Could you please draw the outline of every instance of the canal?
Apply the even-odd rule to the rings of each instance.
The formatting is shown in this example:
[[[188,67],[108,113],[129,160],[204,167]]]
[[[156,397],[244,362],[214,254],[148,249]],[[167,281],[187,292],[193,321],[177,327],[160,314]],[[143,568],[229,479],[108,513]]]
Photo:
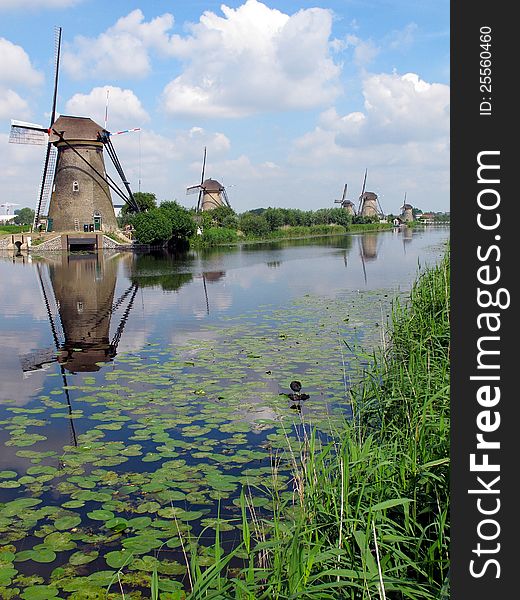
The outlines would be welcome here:
[[[440,260],[449,237],[449,228],[431,227],[245,245],[179,254],[115,252],[38,255],[37,247],[28,255],[0,255],[0,300],[2,308],[0,359],[0,596],[102,598],[108,586],[118,584],[117,570],[124,574],[125,590],[146,590],[152,568],[157,565],[163,592],[184,585],[186,571],[183,545],[196,538],[202,563],[209,564],[217,524],[225,546],[230,549],[240,537],[241,516],[240,495],[244,489],[259,513],[269,515],[272,486],[290,497],[290,454],[312,426],[325,439],[351,415],[349,388],[361,378],[372,350],[383,344],[392,301],[399,297],[402,302],[421,269]],[[300,381],[305,400],[291,397],[291,381]]]

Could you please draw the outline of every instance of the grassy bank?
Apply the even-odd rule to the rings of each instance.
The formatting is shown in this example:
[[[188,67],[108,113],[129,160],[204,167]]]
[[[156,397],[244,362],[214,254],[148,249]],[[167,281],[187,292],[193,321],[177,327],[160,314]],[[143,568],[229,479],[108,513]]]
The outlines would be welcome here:
[[[223,554],[217,529],[213,554],[216,562],[208,568],[201,568],[195,551],[187,547],[187,563],[189,567],[188,592],[162,594],[156,572],[152,576],[152,598],[287,599],[291,598],[336,599],[448,599],[449,539],[449,293],[449,253],[439,265],[420,274],[405,305],[395,304],[385,346],[379,355],[371,358],[361,386],[351,391],[354,419],[331,433],[331,441],[320,441],[312,430],[296,449],[288,440],[287,459],[293,474],[291,494],[271,491],[274,510],[267,518],[261,515],[250,500],[256,491],[246,489],[242,497],[243,516],[241,544],[232,554]],[[231,572],[228,567],[238,557],[242,557],[245,566]],[[276,485],[278,463],[273,462],[273,480]]]
[[[202,236],[193,236],[190,240],[190,246],[194,248],[214,247],[220,245],[230,245],[259,243],[263,242],[324,236],[370,231],[375,231],[392,229],[392,224],[382,223],[368,223],[366,224],[352,224],[347,227],[340,225],[287,226],[262,235],[239,235],[236,230],[224,228],[210,228],[206,230]]]

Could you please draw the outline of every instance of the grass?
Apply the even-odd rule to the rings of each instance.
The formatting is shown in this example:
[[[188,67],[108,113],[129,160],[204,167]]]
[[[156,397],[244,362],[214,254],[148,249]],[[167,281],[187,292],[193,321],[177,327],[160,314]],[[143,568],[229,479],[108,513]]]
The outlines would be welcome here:
[[[242,494],[242,541],[232,553],[223,554],[217,529],[214,547],[214,563],[204,570],[197,561],[196,540],[191,542],[186,554],[189,577],[188,590],[165,596],[160,593],[157,572],[152,573],[152,598],[243,600],[293,599],[398,600],[407,599],[446,600],[449,596],[449,471],[450,409],[449,395],[450,309],[450,267],[448,250],[440,264],[419,274],[406,305],[395,303],[384,345],[365,371],[362,385],[351,391],[354,417],[324,443],[311,430],[296,452],[288,442],[287,457],[293,475],[290,493],[280,491],[276,483],[277,469],[273,466],[272,513],[267,517],[257,513],[245,490]],[[229,570],[230,559],[241,556],[244,563],[238,572]]]
[[[32,229],[30,225],[0,225],[0,235],[3,234],[21,233],[28,232]]]

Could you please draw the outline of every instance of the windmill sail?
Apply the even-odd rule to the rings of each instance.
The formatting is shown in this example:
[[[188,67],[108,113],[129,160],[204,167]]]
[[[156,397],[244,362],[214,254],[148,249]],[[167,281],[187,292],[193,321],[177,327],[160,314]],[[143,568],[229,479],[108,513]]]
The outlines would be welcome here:
[[[9,138],[9,143],[33,145],[44,145],[48,143],[48,130],[42,127],[41,125],[17,120],[11,120],[11,126]]]
[[[54,169],[56,162],[56,151],[49,138],[47,144],[47,150],[42,178],[38,203],[37,208],[35,212],[33,224],[33,231],[39,223],[40,216],[45,209],[52,190],[52,183],[54,179]],[[61,36],[62,30],[60,26],[55,29],[55,66],[54,87],[51,115],[49,131],[55,122],[57,97],[59,68],[61,41]]]
[[[365,191],[367,175],[367,168],[365,171],[364,179],[362,187],[362,190],[359,199],[358,213],[361,213],[362,206],[364,193]]]
[[[207,149],[208,148],[204,147],[204,153],[202,170],[200,187],[199,192],[197,207],[197,211],[198,213],[201,207],[201,201],[203,194],[204,191],[202,186],[204,181],[205,168],[206,160]]]

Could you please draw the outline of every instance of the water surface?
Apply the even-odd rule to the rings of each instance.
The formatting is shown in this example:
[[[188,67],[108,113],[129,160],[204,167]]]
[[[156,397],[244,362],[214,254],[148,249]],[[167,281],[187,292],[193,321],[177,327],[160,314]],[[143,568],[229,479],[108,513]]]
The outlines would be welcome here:
[[[101,597],[121,566],[127,590],[143,588],[157,559],[163,588],[182,584],[185,569],[180,544],[188,535],[201,536],[201,554],[213,538],[218,509],[228,548],[239,536],[241,489],[255,490],[255,504],[269,512],[269,495],[258,491],[271,484],[273,464],[281,464],[279,484],[284,490],[290,479],[283,467],[284,453],[313,424],[324,437],[351,414],[348,389],[362,374],[359,350],[369,351],[382,342],[392,299],[406,294],[420,269],[439,260],[450,231],[440,228],[404,230],[246,245],[184,254],[112,252],[39,255],[5,255],[0,258],[2,321],[0,416],[0,591],[43,586],[41,592],[80,599],[85,588]],[[291,380],[301,381],[307,400],[289,398]]]

